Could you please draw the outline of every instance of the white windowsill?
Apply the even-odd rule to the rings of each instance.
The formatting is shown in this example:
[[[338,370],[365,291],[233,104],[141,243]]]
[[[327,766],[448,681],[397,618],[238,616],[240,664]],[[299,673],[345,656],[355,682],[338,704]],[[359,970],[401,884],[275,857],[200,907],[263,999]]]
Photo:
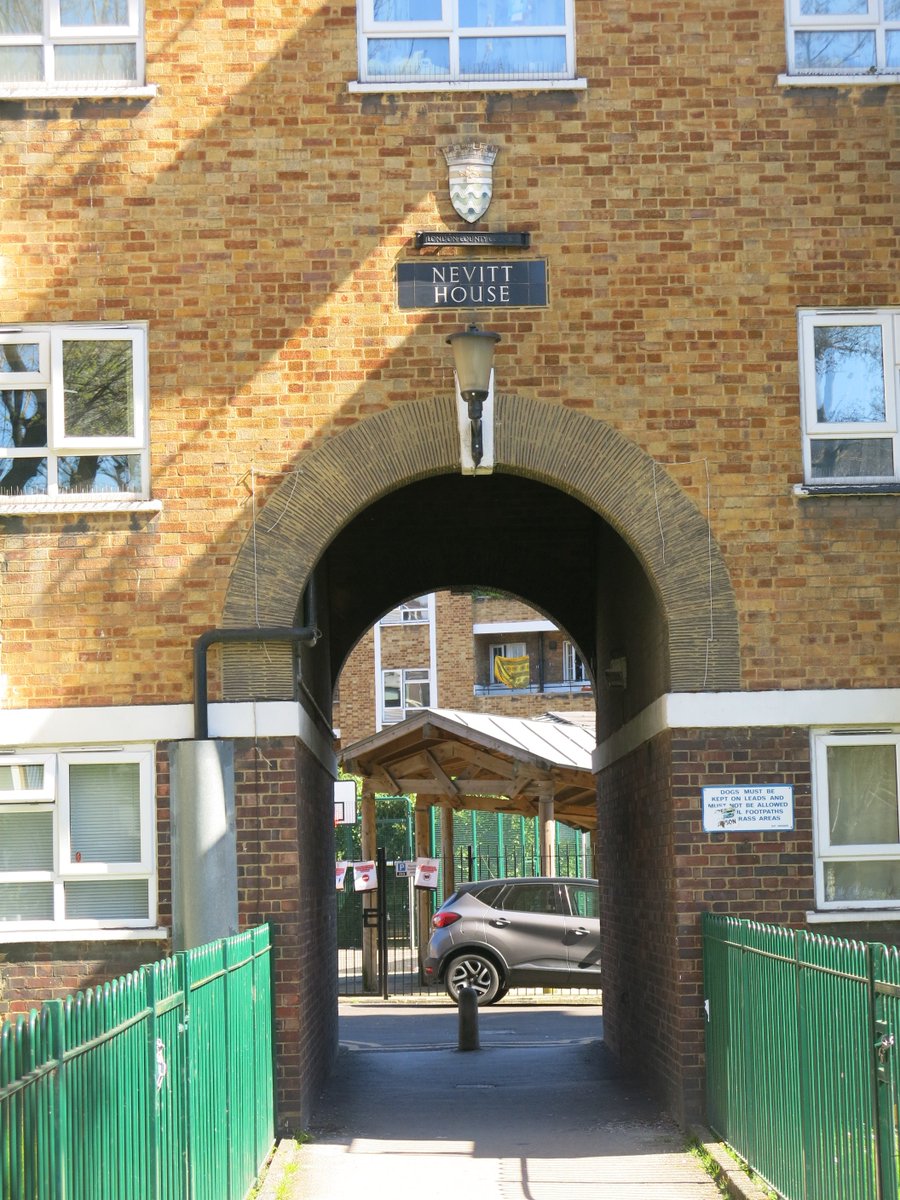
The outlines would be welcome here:
[[[0,929],[0,946],[7,944],[65,942],[102,942],[115,941],[166,940],[169,935],[169,929],[158,927],[137,929],[127,928],[100,929],[93,927],[78,929],[54,929],[32,930]]]
[[[123,85],[105,86],[101,84],[51,84],[30,83],[16,85],[0,84],[0,100],[59,99],[76,101],[90,99],[144,99],[154,98],[158,93],[158,85]]]
[[[822,497],[895,495],[900,494],[900,481],[885,482],[876,483],[813,483],[795,484],[792,489],[793,495],[802,499]]]
[[[889,86],[900,84],[900,73],[866,73],[830,74],[778,74],[777,81],[780,87],[806,87]]]
[[[569,79],[525,80],[437,81],[368,82],[348,81],[348,90],[353,93],[453,92],[520,91],[584,90],[588,87],[586,78]]]
[[[97,497],[86,496],[81,500],[32,500],[5,498],[0,498],[0,516],[7,515],[59,514],[127,512],[160,512],[163,504],[158,500],[104,500]]]
[[[805,918],[809,924],[821,924],[832,923],[900,921],[900,908],[891,909],[843,909],[831,911],[825,910],[808,911]]]

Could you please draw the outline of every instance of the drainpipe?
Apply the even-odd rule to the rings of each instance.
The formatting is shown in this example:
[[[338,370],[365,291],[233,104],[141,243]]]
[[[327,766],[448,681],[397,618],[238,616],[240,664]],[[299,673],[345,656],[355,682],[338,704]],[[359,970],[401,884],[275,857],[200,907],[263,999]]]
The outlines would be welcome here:
[[[196,639],[193,650],[194,666],[194,736],[196,740],[204,740],[209,738],[208,720],[207,650],[211,644],[233,642],[285,642],[314,645],[322,634],[315,625],[298,627],[266,627],[226,628],[209,630]]]

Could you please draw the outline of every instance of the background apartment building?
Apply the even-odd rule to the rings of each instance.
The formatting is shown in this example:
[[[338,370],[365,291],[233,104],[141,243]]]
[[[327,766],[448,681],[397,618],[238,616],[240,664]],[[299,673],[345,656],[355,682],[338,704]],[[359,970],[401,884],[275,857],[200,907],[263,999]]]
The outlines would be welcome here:
[[[443,708],[528,718],[550,711],[581,712],[593,710],[593,689],[586,665],[572,639],[534,609],[512,597],[479,589],[463,592],[444,591],[415,597],[390,610],[359,642],[341,672],[334,712],[341,747],[347,747],[373,732],[399,722],[421,708]]]
[[[622,1062],[647,1076],[677,1115],[701,1108],[704,1014],[698,923],[707,909],[896,941],[900,908],[900,592],[896,541],[900,487],[900,243],[900,20],[875,0],[755,5],[597,4],[596,0],[231,3],[0,3],[0,1004],[13,1012],[231,927],[270,919],[275,940],[281,1119],[300,1120],[336,1052],[332,695],[343,665],[373,622],[411,597],[477,585],[517,595],[571,634],[596,685],[599,877],[602,894],[605,1040]],[[483,405],[479,464],[468,403],[457,403],[450,338],[473,323],[500,336]],[[750,804],[753,788],[776,789],[777,820]],[[388,699],[413,695],[401,677]]]

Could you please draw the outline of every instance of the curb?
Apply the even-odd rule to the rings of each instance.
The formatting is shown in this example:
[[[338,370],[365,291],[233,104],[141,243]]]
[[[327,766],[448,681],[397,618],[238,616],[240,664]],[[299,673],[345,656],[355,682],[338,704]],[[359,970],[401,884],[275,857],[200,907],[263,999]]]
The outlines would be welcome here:
[[[732,1200],[769,1200],[775,1192],[756,1182],[747,1174],[747,1170],[726,1150],[723,1143],[715,1138],[711,1131],[703,1127],[695,1127],[689,1131],[691,1136],[709,1157],[714,1167],[711,1173],[716,1182],[723,1184]]]
[[[280,1191],[281,1198],[291,1195],[287,1187],[281,1188],[295,1173],[299,1159],[301,1145],[291,1136],[285,1136],[276,1140],[273,1151],[260,1172],[260,1180],[257,1191],[250,1193],[254,1200],[277,1200]]]

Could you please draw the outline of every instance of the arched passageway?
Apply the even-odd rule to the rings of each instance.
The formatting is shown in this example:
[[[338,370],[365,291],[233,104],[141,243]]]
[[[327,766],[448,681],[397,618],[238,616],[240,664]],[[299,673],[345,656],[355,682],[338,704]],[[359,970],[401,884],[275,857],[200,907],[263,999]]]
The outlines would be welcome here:
[[[299,651],[301,690],[322,721],[327,720],[332,684],[355,641],[388,607],[424,590],[477,583],[515,592],[563,626],[574,637],[599,680],[610,657],[627,659],[628,688],[598,692],[598,733],[606,739],[668,692],[733,690],[739,681],[738,634],[734,600],[725,567],[702,513],[663,468],[609,426],[580,412],[511,396],[496,398],[495,473],[461,477],[453,404],[445,398],[401,404],[332,436],[304,455],[260,511],[233,571],[222,623],[232,627],[287,626],[312,618],[323,633],[317,645]],[[700,1085],[696,1070],[703,1029],[695,1012],[698,962],[686,973],[677,941],[685,928],[676,885],[671,742],[663,736],[648,741],[638,760],[597,764],[601,892],[607,941],[603,950],[607,1041],[623,1060],[652,1075],[676,1114],[696,1107]],[[295,931],[298,1017],[290,1070],[317,1072],[311,1045],[334,1046],[334,996],[324,981],[333,971],[304,971],[333,955],[331,792],[327,756],[301,741],[297,747],[300,920]],[[295,666],[289,646],[248,644],[224,647],[222,689],[227,700],[293,697]]]

